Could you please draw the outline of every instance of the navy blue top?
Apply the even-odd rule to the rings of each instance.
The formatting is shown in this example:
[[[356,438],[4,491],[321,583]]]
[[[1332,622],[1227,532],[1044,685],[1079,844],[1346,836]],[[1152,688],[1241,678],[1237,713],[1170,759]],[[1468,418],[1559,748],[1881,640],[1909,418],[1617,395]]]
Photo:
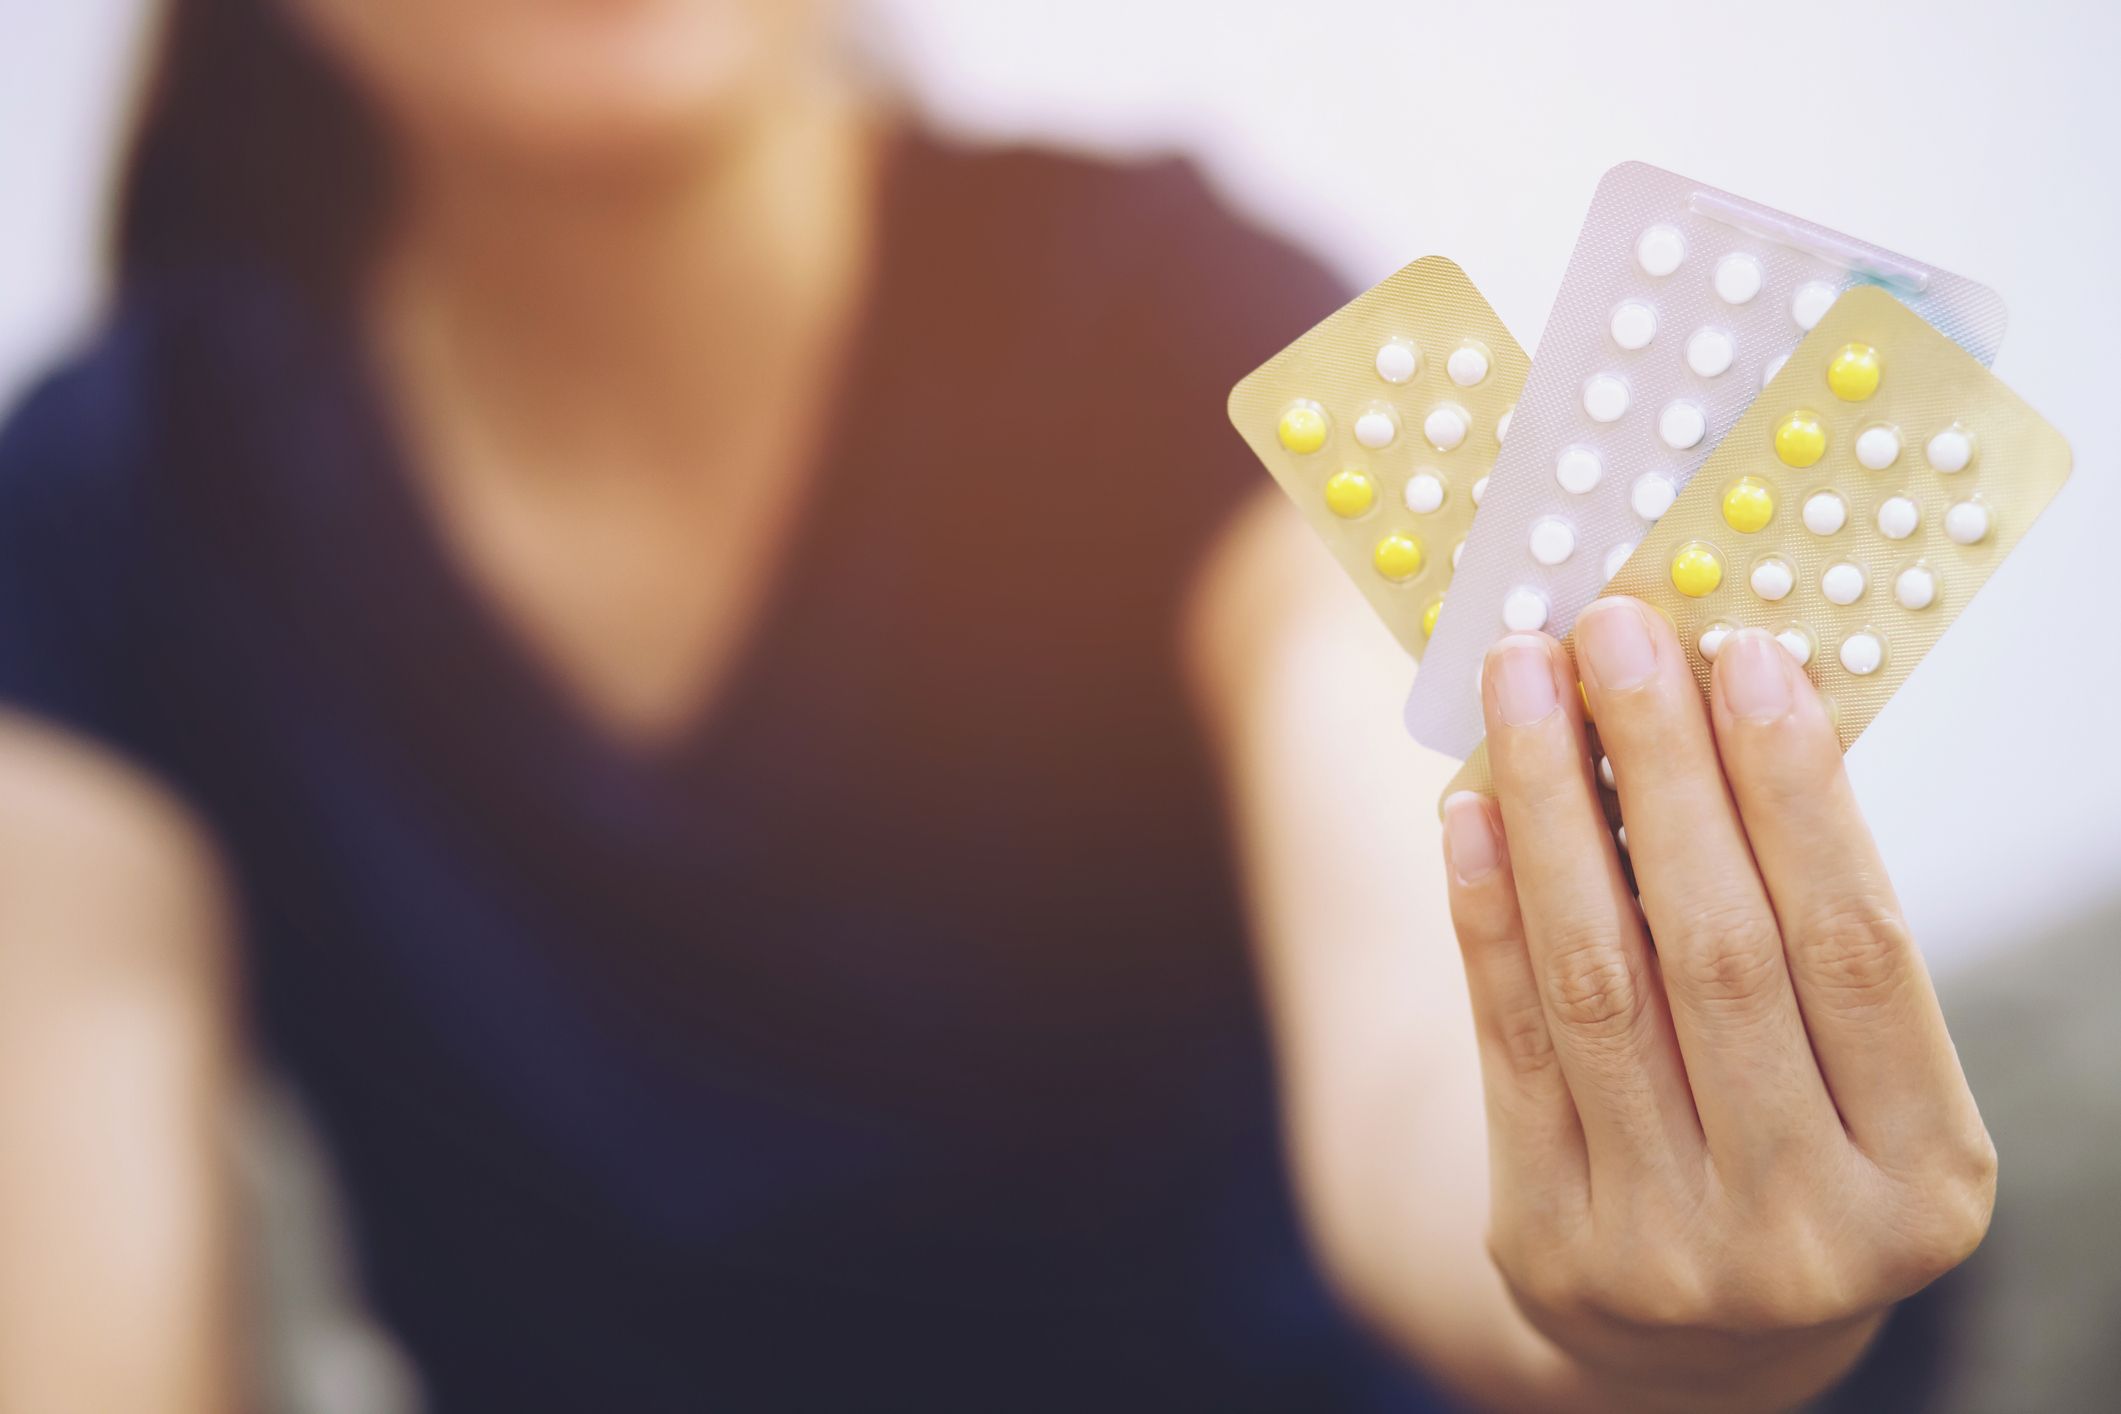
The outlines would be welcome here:
[[[971,154],[911,141],[892,164],[878,284],[820,482],[751,648],[709,718],[668,751],[625,752],[583,718],[463,579],[424,518],[353,338],[255,270],[200,272],[129,292],[94,347],[31,394],[0,439],[0,697],[113,744],[176,786],[215,828],[239,876],[256,1035],[311,1101],[345,1181],[369,1297],[419,1363],[438,1409],[1332,1409],[1418,1406],[1414,1389],[1333,1307],[1302,1250],[1278,1143],[1271,1075],[1210,765],[1175,669],[1175,615],[1184,584],[1220,521],[1263,480],[1221,417],[1228,384],[1338,302],[1318,268],[1231,221],[1181,165],[1119,169],[1029,153]]]

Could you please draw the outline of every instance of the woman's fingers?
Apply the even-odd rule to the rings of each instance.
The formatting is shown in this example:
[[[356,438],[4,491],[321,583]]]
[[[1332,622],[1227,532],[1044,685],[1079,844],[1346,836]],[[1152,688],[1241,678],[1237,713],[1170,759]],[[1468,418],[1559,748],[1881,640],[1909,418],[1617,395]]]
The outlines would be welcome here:
[[[1940,1128],[1980,1127],[1923,962],[1913,945],[1881,860],[1848,786],[1838,742],[1823,703],[1804,674],[1767,633],[1749,629],[1727,639],[1714,668],[1712,710],[1721,757],[1780,923],[1796,991],[1818,1063],[1848,1132],[1864,1150],[1882,1158],[1936,1138]]]
[[[1506,845],[1494,804],[1471,792],[1459,792],[1444,803],[1444,833],[1451,911],[1465,966],[1480,1051],[1494,1173],[1513,1187],[1508,1196],[1550,1211],[1581,1202],[1588,1192],[1583,1134],[1557,1059],[1528,952]]]
[[[1670,623],[1635,599],[1616,597],[1596,601],[1577,618],[1574,643],[1605,751],[1610,760],[1629,834],[1630,853],[1702,1127],[1720,1172],[1735,1180],[1749,1174],[1768,1182],[1782,1169],[1777,1157],[1807,1152],[1807,1142],[1839,1137],[1839,1128],[1810,1049],[1784,958],[1782,936],[1725,781],[1701,695]]]
[[[1614,1164],[1639,1173],[1645,1164],[1691,1165],[1698,1159],[1700,1134],[1643,925],[1625,881],[1591,779],[1574,673],[1558,643],[1542,634],[1512,634],[1496,645],[1486,660],[1483,690],[1490,758],[1531,964],[1558,1059],[1584,1130],[1593,1168]]]

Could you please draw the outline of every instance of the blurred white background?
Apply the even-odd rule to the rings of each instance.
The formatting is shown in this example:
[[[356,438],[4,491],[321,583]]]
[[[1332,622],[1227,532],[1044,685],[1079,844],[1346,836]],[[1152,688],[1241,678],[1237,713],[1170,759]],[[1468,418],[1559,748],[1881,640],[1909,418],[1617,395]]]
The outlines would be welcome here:
[[[2121,6],[2107,0],[1695,3],[1481,4],[1407,0],[1082,0],[1046,5],[970,0],[869,0],[873,29],[938,122],[957,131],[1126,152],[1180,150],[1198,156],[1235,203],[1323,253],[1355,283],[1369,284],[1420,253],[1447,253],[1466,267],[1528,346],[1535,343],[1585,205],[1601,171],[1628,157],[1649,160],[1989,282],[2006,297],[2013,322],[1997,371],[2062,428],[2077,450],[2076,476],[2052,510],[1852,753],[1852,769],[1920,937],[1939,964],[1957,964],[2057,922],[2121,889],[2121,644],[2111,626],[2121,520],[2121,401],[2114,396],[2121,334]],[[125,107],[143,0],[0,0],[0,397],[6,397],[92,313],[106,159]]]

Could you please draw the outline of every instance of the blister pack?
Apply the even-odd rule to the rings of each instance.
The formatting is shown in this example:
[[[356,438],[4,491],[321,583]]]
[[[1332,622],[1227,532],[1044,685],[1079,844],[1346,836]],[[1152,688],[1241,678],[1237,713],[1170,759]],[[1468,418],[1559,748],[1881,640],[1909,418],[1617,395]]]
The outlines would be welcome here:
[[[1462,270],[1447,258],[1427,257],[1413,262],[1329,316],[1236,385],[1227,404],[1232,422],[1402,644],[1419,658],[1439,617],[1443,595],[1527,373],[1528,357]]]
[[[2060,433],[1969,354],[1881,289],[1857,289],[1830,310],[1605,587],[1605,593],[1634,595],[1670,617],[1705,694],[1716,653],[1729,633],[1745,626],[1770,630],[1805,667],[1825,699],[1844,750],[1859,736],[2052,499],[2069,474],[2072,453]],[[1474,752],[1446,791],[1492,791],[1484,743]],[[1610,763],[1599,763],[1610,815],[1617,811]]]
[[[1488,647],[1512,628],[1562,633],[1672,505],[1700,465],[1800,341],[1852,285],[1881,285],[1985,365],[1993,361],[2007,319],[2001,298],[1981,285],[1639,162],[1609,170],[1598,186],[1560,289],[1454,586],[1407,705],[1407,728],[1422,743],[1463,758],[1482,735],[1477,671]]]

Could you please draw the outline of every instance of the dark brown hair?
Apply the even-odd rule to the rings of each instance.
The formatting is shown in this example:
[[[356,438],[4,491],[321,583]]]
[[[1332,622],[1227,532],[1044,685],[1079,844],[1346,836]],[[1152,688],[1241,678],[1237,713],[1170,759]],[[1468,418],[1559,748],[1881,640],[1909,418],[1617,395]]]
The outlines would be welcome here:
[[[334,303],[344,296],[381,220],[387,174],[379,131],[359,96],[288,18],[279,0],[167,0],[117,200],[111,255],[121,290],[174,270],[239,262],[264,265],[316,296]]]

